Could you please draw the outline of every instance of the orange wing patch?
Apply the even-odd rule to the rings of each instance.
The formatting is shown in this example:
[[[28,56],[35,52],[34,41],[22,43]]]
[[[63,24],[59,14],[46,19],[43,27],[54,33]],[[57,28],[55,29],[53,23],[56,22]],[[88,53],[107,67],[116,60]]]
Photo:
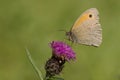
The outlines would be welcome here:
[[[78,28],[76,27],[80,27],[78,25],[82,24],[82,23],[88,19],[89,19],[89,18],[88,14],[83,14],[85,15],[80,16],[75,23],[72,28],[73,29]]]

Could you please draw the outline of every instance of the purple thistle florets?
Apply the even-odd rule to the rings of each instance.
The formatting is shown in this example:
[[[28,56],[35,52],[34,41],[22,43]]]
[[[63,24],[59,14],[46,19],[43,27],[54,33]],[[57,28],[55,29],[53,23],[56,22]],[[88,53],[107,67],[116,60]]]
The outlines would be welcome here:
[[[52,49],[53,56],[57,56],[58,58],[62,58],[66,60],[66,61],[70,61],[72,59],[73,61],[76,57],[75,53],[70,46],[64,43],[65,42],[57,41],[52,41],[50,44],[50,45]]]

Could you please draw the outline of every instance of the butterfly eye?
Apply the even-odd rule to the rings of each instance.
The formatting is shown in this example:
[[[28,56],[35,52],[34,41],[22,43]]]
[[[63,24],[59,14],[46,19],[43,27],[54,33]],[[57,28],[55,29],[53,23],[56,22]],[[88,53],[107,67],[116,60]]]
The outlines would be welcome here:
[[[89,14],[89,18],[92,18],[92,14]]]

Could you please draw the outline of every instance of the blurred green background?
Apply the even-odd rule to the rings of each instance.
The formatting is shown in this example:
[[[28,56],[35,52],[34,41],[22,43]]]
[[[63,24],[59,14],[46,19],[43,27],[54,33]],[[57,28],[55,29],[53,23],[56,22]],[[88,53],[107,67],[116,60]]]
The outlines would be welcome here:
[[[51,54],[51,50],[49,46],[49,42],[53,40],[64,40],[65,36],[65,32],[57,31],[63,29],[69,31],[71,27],[80,14],[85,11],[85,10],[90,8],[95,7],[99,10],[100,14],[100,22],[102,26],[103,32],[103,41],[102,45],[98,48],[80,45],[75,44],[73,47],[77,55],[77,60],[74,62],[67,63],[61,75],[65,80],[120,80],[120,0],[0,0],[0,80],[37,80],[39,79],[35,72],[26,55],[25,48],[27,46],[37,66],[41,69],[43,74],[45,73],[44,69],[44,65],[46,61],[50,58]]]

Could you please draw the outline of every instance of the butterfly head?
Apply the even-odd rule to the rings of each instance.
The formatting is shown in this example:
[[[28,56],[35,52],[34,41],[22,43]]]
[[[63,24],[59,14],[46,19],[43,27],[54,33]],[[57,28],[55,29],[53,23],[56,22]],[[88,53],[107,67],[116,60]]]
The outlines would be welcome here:
[[[67,32],[66,31],[66,36],[68,40],[73,42],[72,33],[71,31]]]

